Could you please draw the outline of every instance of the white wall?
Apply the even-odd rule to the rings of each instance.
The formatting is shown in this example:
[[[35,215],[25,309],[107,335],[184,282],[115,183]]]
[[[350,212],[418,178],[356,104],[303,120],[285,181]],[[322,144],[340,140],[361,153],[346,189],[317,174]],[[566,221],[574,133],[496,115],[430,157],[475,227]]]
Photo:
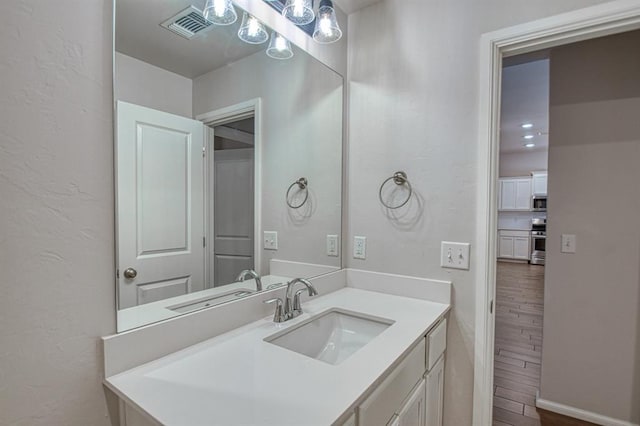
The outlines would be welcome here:
[[[546,171],[548,167],[548,150],[539,150],[535,151],[530,151],[507,153],[500,153],[499,174],[500,177],[507,177],[530,176],[531,171]]]
[[[186,117],[192,118],[192,80],[129,56],[115,52],[115,99]]]
[[[638,214],[640,210],[640,120],[640,55],[640,30],[551,50],[550,159],[547,258],[545,274],[545,290],[541,398],[636,424],[640,423],[640,229]],[[560,253],[561,234],[576,234],[577,244],[576,254]]]
[[[263,152],[261,184],[262,192],[262,223],[264,231],[278,231],[278,251],[263,250],[262,273],[269,271],[269,259],[278,259],[327,265],[340,266],[340,258],[326,256],[326,234],[340,234],[341,221],[342,127],[342,78],[308,55],[296,50],[294,57],[286,62],[271,59],[263,52],[258,52],[239,61],[194,79],[194,114],[197,115],[259,97],[262,99],[262,144]],[[310,196],[307,204],[298,210],[288,208],[284,200],[287,188],[302,175],[308,179]]]
[[[349,78],[350,104],[349,141],[347,253],[351,253],[353,235],[367,235],[367,260],[349,259],[348,266],[370,270],[419,276],[453,281],[453,309],[449,326],[445,389],[445,424],[455,426],[471,424],[472,413],[475,283],[473,279],[477,180],[477,115],[479,38],[482,33],[602,2],[598,0],[546,0],[533,2],[525,0],[394,1],[385,0],[349,16]],[[397,170],[406,170],[422,206],[414,205],[398,212],[398,218],[389,217],[379,204],[377,193],[380,182]],[[440,269],[439,253],[441,240],[472,242],[471,272]]]
[[[0,425],[109,425],[101,379],[102,358],[98,337],[115,332],[112,109],[111,4],[107,1],[62,0],[54,2],[30,0],[5,0],[0,3],[0,192],[0,272]]]

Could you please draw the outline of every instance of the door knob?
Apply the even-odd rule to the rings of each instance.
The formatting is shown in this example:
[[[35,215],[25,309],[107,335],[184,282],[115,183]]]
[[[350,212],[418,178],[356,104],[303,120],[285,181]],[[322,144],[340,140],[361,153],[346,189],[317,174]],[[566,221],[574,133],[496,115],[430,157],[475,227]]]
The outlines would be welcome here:
[[[136,278],[137,274],[137,272],[135,269],[131,268],[127,268],[124,272],[124,277],[128,279],[132,279]]]

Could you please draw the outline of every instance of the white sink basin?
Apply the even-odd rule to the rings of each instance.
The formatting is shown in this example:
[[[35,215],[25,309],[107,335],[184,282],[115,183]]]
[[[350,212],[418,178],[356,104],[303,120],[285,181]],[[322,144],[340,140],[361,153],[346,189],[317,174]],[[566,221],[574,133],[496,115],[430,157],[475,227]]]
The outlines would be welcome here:
[[[167,307],[169,309],[179,313],[186,313],[234,300],[247,296],[255,292],[251,290],[242,288],[240,289],[236,289],[217,295],[190,301]]]
[[[391,320],[336,308],[329,310],[311,318],[293,327],[270,336],[264,339],[265,341],[321,361],[335,365],[339,364],[368,343],[395,322]]]

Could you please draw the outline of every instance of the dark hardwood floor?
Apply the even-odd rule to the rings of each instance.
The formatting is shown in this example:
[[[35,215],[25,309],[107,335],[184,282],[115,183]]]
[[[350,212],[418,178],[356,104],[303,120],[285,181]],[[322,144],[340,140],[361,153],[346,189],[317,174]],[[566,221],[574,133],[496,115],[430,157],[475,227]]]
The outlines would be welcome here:
[[[544,284],[544,266],[519,263],[498,262],[497,268],[495,349],[494,372],[493,426],[510,426],[585,426],[589,423],[537,409],[535,405],[536,393],[539,389],[541,364]]]

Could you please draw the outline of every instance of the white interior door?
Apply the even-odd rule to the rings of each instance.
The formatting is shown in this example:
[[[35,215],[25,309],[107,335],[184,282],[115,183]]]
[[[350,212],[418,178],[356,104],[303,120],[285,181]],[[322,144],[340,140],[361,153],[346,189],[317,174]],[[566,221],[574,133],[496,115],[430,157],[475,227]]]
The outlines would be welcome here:
[[[203,163],[204,125],[198,121],[119,101],[117,107],[117,217],[118,239],[118,292],[120,309],[151,302],[203,289],[204,281],[204,247]],[[126,270],[137,272],[135,278],[126,278]]]
[[[214,154],[214,233],[213,256],[214,286],[224,285],[234,281],[238,273],[245,269],[254,269],[254,149],[238,149],[216,150]]]

